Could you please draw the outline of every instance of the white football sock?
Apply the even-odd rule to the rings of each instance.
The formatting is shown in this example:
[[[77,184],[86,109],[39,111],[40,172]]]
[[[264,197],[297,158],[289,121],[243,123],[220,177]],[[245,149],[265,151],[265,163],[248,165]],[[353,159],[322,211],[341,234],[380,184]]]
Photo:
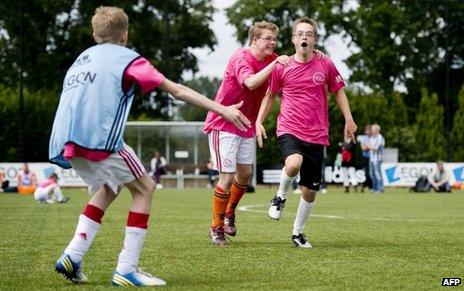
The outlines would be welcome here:
[[[57,185],[56,184],[53,190],[55,198],[56,201],[61,202],[64,198],[61,191],[60,187]]]
[[[304,232],[305,225],[308,219],[312,209],[314,207],[315,203],[315,202],[310,203],[305,200],[301,197],[294,223],[293,230],[293,235],[297,235]]]
[[[118,262],[116,270],[119,274],[124,275],[132,272],[136,270],[138,263],[144,240],[147,230],[142,228],[126,226],[126,230],[123,248],[119,256]]]
[[[73,238],[65,250],[64,253],[68,254],[73,262],[81,262],[83,257],[89,249],[100,227],[100,223],[97,222],[89,218],[83,214],[81,214],[77,225],[75,233]]]
[[[281,172],[280,178],[279,181],[279,187],[277,192],[277,196],[284,200],[287,198],[287,193],[293,182],[296,177],[297,176],[291,177],[290,177],[286,174],[285,169],[285,167],[284,167]]]

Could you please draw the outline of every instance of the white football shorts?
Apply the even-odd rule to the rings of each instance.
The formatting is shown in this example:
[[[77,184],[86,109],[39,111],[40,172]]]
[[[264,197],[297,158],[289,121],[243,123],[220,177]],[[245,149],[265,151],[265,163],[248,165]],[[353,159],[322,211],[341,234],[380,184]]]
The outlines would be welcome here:
[[[83,158],[75,158],[70,161],[75,170],[88,186],[90,196],[94,194],[106,184],[116,194],[118,194],[118,187],[136,180],[147,174],[145,169],[131,147],[125,144],[117,153],[111,154],[107,159],[97,162],[90,161]]]
[[[219,172],[230,173],[236,172],[236,164],[242,164],[251,165],[253,162],[253,156],[254,138],[245,138],[228,132],[212,130],[208,135],[209,145],[212,165],[214,169],[218,170]]]

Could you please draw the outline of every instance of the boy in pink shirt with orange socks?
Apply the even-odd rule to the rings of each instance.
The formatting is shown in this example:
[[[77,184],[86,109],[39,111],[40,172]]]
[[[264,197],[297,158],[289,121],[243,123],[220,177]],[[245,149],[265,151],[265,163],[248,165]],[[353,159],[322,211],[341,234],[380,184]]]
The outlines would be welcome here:
[[[344,134],[345,138],[354,140],[354,134],[357,128],[352,117],[347,97],[343,89],[345,84],[331,60],[327,57],[315,58],[314,47],[318,39],[316,22],[307,17],[294,20],[292,41],[295,47],[295,53],[291,58],[291,64],[287,66],[276,65],[271,74],[270,88],[262,102],[256,122],[256,135],[258,144],[261,148],[266,134],[262,123],[272,107],[276,94],[281,93],[281,107],[277,122],[277,137],[285,163],[280,179],[279,188],[276,195],[271,201],[269,216],[273,219],[280,219],[285,204],[287,193],[299,171],[301,179],[299,183],[302,187],[302,193],[293,227],[292,241],[297,247],[312,248],[303,231],[315,202],[316,194],[320,187],[324,146],[329,145],[329,124],[327,91],[335,94],[337,103],[345,119],[345,125]]]
[[[208,134],[212,165],[215,170],[219,171],[219,180],[215,188],[213,198],[213,217],[210,230],[210,235],[213,245],[223,245],[227,244],[224,233],[232,236],[236,236],[235,217],[235,209],[246,191],[252,172],[252,161],[255,131],[253,127],[245,131],[240,131],[237,127],[214,112],[209,112],[205,122],[204,132]],[[253,123],[256,119],[259,107],[269,85],[268,78],[271,71],[277,63],[288,64],[288,56],[277,56],[274,52],[278,30],[277,25],[264,21],[253,24],[250,28],[248,35],[249,48],[237,50],[230,59],[224,73],[222,82],[214,101],[224,105],[244,102],[240,110]]]

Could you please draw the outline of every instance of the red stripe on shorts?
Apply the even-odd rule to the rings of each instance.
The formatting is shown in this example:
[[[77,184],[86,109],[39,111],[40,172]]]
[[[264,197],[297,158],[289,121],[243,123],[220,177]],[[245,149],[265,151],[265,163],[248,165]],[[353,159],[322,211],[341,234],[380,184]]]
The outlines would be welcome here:
[[[143,176],[143,172],[138,166],[137,168],[138,164],[136,160],[134,160],[134,159],[128,151],[123,147],[119,152],[119,153],[124,160],[131,171],[133,173],[134,177],[138,179],[139,178]]]
[[[222,172],[222,167],[220,153],[220,145],[219,138],[220,132],[218,131],[214,131],[215,134],[213,136],[214,143],[214,147],[216,155],[217,170],[220,172]]]
[[[136,167],[137,167],[140,174],[142,176],[146,173],[145,169],[139,160],[137,156],[134,152],[129,150],[125,147],[124,146],[125,151],[126,151],[133,162],[134,162],[135,166]]]

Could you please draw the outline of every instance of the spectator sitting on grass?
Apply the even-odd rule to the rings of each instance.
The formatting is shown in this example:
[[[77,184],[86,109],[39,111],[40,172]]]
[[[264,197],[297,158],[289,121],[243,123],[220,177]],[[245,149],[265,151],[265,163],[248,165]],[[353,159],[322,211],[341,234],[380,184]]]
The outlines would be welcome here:
[[[432,173],[432,174],[428,176],[428,180],[430,184],[436,192],[451,192],[451,189],[449,181],[450,180],[450,176],[449,174],[444,167],[444,162],[442,161],[437,161],[437,170]]]
[[[52,173],[47,180],[41,182],[35,191],[34,196],[35,200],[39,203],[45,203],[49,204],[58,203],[64,203],[68,201],[68,198],[63,197],[60,186],[58,184],[58,176],[56,173]]]
[[[0,192],[4,192],[4,188],[5,190],[9,185],[9,181],[5,179],[5,175],[4,175],[3,171],[0,171]]]
[[[36,174],[30,170],[27,163],[24,163],[22,169],[18,173],[17,189],[20,194],[33,194],[36,189],[37,185],[37,181]]]

